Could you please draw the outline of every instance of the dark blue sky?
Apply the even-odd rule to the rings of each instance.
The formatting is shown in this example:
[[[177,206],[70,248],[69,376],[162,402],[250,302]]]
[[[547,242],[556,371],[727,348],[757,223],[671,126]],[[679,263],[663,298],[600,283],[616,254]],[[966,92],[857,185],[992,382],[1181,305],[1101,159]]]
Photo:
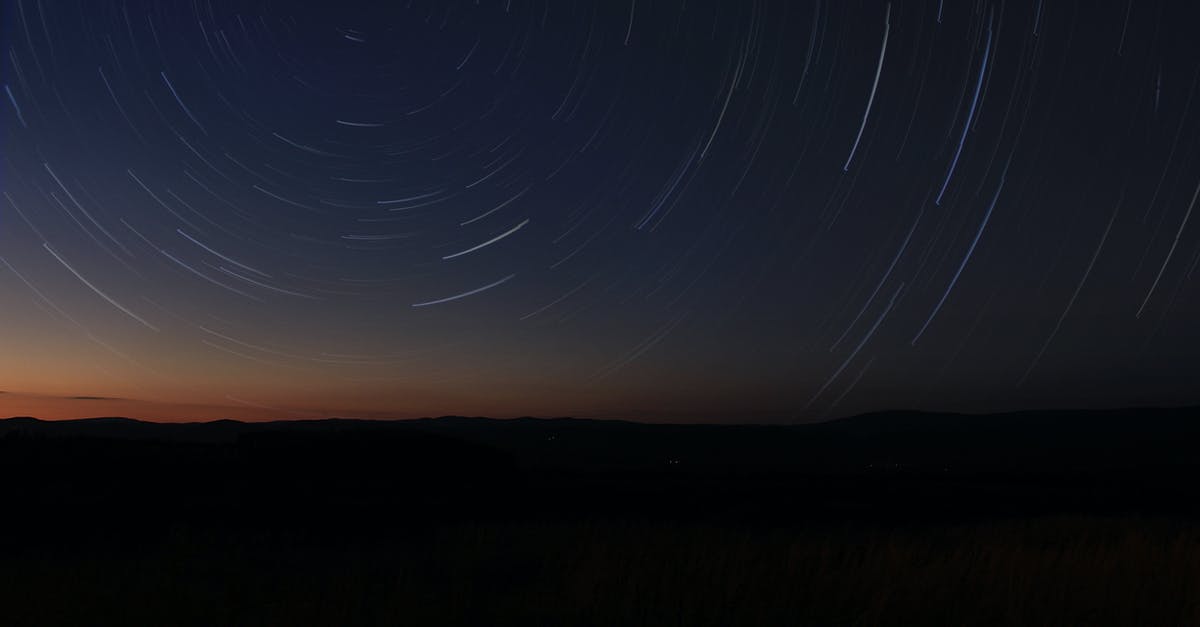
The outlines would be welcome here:
[[[571,415],[680,420],[808,420],[888,407],[966,410],[1185,404],[1199,402],[1200,216],[1192,216],[1200,183],[1200,49],[1194,4],[1183,2],[423,2],[47,2],[4,0],[0,234],[0,413],[59,417],[120,412],[161,419],[282,415]]]

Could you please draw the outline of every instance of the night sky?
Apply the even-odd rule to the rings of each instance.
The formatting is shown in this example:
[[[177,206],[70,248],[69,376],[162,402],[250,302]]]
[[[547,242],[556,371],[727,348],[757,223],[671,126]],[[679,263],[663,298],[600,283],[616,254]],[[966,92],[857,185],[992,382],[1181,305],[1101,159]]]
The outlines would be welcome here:
[[[444,415],[565,415],[677,421],[806,421],[892,407],[979,412],[1029,408],[1176,405],[1200,402],[1200,215],[1192,216],[1200,189],[1200,7],[1189,1],[704,2],[677,0],[389,2],[4,0],[0,119],[0,414],[55,418],[113,414],[155,419]]]

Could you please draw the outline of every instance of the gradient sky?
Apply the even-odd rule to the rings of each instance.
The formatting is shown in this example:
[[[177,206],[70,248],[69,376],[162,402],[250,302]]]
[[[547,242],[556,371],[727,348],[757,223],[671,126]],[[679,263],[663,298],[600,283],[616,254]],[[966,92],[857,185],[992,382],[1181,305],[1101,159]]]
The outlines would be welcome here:
[[[706,421],[802,421],[888,408],[975,411],[1200,403],[1200,215],[1192,216],[1200,186],[1200,43],[1195,2],[1042,2],[527,1],[393,2],[4,0],[0,120],[0,414],[57,418],[115,414],[162,420],[296,416],[563,415]]]

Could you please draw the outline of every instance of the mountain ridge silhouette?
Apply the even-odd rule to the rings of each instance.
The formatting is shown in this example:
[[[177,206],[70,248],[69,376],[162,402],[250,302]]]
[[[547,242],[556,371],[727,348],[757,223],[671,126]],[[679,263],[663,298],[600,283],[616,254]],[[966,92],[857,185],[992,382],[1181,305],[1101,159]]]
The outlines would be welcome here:
[[[249,422],[227,419],[199,422],[153,422],[120,417],[102,417],[49,421],[28,417],[0,418],[0,438],[12,434],[28,437],[74,437],[175,442],[231,443],[260,434],[306,433],[314,436],[351,433],[435,435],[504,452],[529,466],[610,469],[678,467],[670,470],[708,469],[845,470],[966,467],[1041,470],[1049,468],[1112,468],[1170,464],[1197,465],[1191,452],[1200,440],[1200,407],[1099,410],[1037,410],[991,414],[963,414],[904,410],[870,413],[818,423],[787,425],[759,424],[677,424],[561,417],[545,418],[525,417],[500,419],[458,416],[394,420],[337,418]]]

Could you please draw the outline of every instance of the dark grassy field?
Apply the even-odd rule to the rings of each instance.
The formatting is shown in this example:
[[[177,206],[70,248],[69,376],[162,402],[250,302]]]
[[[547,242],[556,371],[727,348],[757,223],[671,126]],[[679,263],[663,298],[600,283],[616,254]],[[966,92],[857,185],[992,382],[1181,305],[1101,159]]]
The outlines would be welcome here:
[[[129,548],[48,549],[38,554],[0,560],[0,614],[5,625],[462,625],[654,625],[1200,625],[1200,526],[1164,520],[1072,517],[942,526],[802,526],[765,529],[641,521],[461,524],[399,531],[389,539],[334,541],[264,530],[234,536],[181,528],[157,543]]]
[[[587,625],[1200,625],[1200,411],[1019,414],[997,418],[910,414],[870,416],[810,427],[661,426],[564,420],[495,421],[457,418],[399,423],[328,421],[265,424],[154,425],[118,419],[49,424],[25,419],[0,422],[0,627],[72,625],[447,625],[476,626]]]

